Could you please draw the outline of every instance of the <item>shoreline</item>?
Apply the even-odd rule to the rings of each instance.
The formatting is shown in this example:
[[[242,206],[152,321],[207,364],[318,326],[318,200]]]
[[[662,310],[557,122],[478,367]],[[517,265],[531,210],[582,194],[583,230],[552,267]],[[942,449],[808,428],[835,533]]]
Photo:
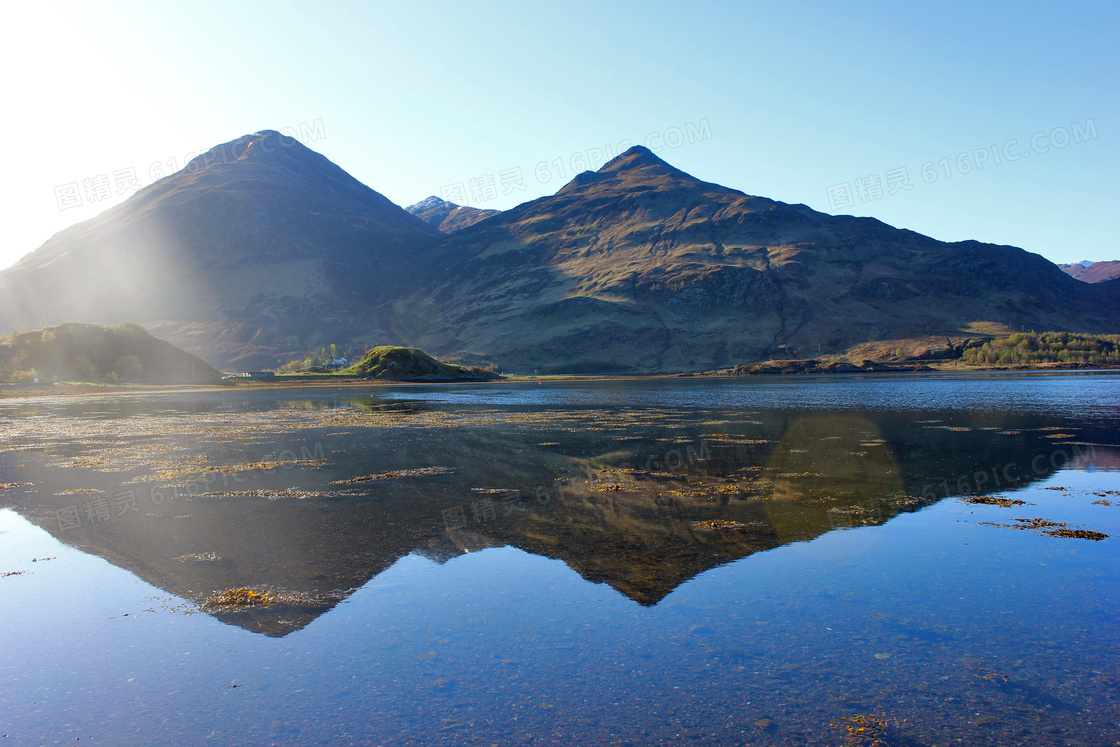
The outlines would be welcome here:
[[[320,378],[303,375],[286,380],[283,375],[271,380],[245,380],[233,382],[185,384],[108,384],[73,382],[33,385],[0,384],[0,399],[58,396],[84,396],[134,394],[253,391],[279,389],[333,389],[465,384],[476,385],[503,384],[525,384],[573,381],[618,381],[691,378],[732,379],[760,377],[821,376],[858,377],[882,375],[938,376],[984,374],[1067,374],[1120,372],[1120,368],[1059,363],[1030,366],[996,367],[991,366],[927,365],[917,366],[913,363],[879,364],[865,368],[854,365],[850,368],[830,370],[805,366],[806,361],[767,361],[739,367],[756,366],[755,370],[739,372],[734,369],[686,372],[590,374],[510,375],[498,379],[422,380],[384,380],[324,375]]]

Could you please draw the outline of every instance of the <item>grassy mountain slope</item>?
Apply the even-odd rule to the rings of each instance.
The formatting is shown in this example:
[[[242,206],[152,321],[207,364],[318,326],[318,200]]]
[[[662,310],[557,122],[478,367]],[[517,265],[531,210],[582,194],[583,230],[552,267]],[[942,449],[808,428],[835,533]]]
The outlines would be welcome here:
[[[363,334],[370,307],[396,291],[396,269],[439,239],[441,233],[362,184],[321,155],[274,131],[261,131],[218,146],[193,160],[186,168],[136,193],[122,204],[54,236],[39,249],[0,274],[0,331],[69,321],[113,323],[132,318],[183,348],[202,353],[219,364],[251,369],[324,344]]]
[[[378,346],[368,351],[361,360],[343,371],[343,373],[388,380],[483,380],[501,378],[492,372],[478,368],[468,368],[439,361],[419,349],[395,346]]]
[[[439,355],[462,361],[493,359],[506,368],[572,372],[699,369],[777,357],[791,358],[842,352],[870,340],[926,338],[930,345],[981,322],[996,332],[1032,328],[1102,332],[1118,328],[1120,309],[1113,296],[1071,278],[1046,259],[1013,247],[967,242],[949,244],[867,218],[827,215],[698,180],[660,160],[646,148],[634,147],[595,172],[582,173],[555,195],[529,202],[454,234],[435,247],[423,274],[413,280],[419,291],[396,303],[396,334]]]
[[[595,172],[584,172],[555,194],[494,214],[429,198],[407,212],[291,138],[266,130],[218,146],[115,208],[62,232],[0,275],[0,331],[72,321],[106,323],[135,319],[172,343],[224,366],[243,370],[276,365],[330,345],[360,349],[376,341],[424,348],[439,357],[471,365],[490,360],[510,371],[593,372],[703,370],[753,361],[838,355],[859,349],[948,348],[973,335],[1004,335],[1027,329],[1104,333],[1120,331],[1120,279],[1092,284],[1077,281],[1047,260],[1014,247],[968,242],[946,243],[867,218],[833,216],[705,182],[676,169],[643,147],[633,147]]]
[[[28,383],[36,377],[43,382],[62,380],[92,382],[165,384],[184,384],[214,382],[220,378],[220,373],[200,359],[152,336],[138,324],[126,323],[112,327],[72,323],[14,334],[0,341],[0,382]]]

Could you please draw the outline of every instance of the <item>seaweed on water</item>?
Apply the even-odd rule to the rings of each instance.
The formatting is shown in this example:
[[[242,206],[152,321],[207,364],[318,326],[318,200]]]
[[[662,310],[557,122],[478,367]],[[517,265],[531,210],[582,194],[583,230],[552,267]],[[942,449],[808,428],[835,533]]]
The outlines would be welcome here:
[[[368,482],[405,478],[445,474],[451,473],[455,470],[444,467],[427,467],[421,468],[398,470],[335,481],[329,484],[334,485],[356,485]]]
[[[888,747],[889,743],[886,739],[889,730],[892,726],[897,727],[907,723],[906,719],[901,720],[893,719],[893,724],[889,721],[887,715],[866,714],[840,718],[840,723],[833,722],[830,726],[833,730],[846,731],[844,744],[848,747]]]
[[[985,505],[994,505],[1002,507],[1010,507],[1014,506],[1027,505],[1025,501],[1019,499],[1015,499],[986,496],[974,496],[960,499],[965,503]]]
[[[250,608],[265,608],[279,605],[309,609],[320,608],[327,608],[344,597],[344,593],[339,591],[313,596],[305,594],[270,590],[263,588],[237,587],[214,592],[205,598],[201,606],[202,610],[208,612],[228,612]]]
[[[748,528],[747,524],[741,522],[730,520],[709,520],[705,521],[698,521],[693,523],[693,527],[697,529],[706,531],[727,530],[744,530]]]
[[[1015,524],[1000,524],[992,522],[981,522],[982,524],[1004,528],[1029,531],[1046,536],[1066,538],[1073,538],[1100,541],[1106,539],[1110,536],[1100,532],[1072,527],[1066,522],[1057,522],[1038,517],[1033,518],[1014,518]]]
[[[277,600],[276,596],[266,591],[256,591],[246,587],[228,589],[212,593],[205,599],[203,607],[213,609],[267,606],[274,604]]]

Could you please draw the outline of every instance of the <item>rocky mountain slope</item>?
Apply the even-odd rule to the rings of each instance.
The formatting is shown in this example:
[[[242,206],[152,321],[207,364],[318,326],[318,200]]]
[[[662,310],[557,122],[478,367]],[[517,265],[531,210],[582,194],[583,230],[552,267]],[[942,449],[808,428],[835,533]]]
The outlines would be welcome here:
[[[407,212],[420,218],[442,232],[450,234],[479,222],[500,212],[496,210],[482,209],[461,206],[441,199],[435,196],[430,196],[424,200],[406,208]]]
[[[1058,265],[1061,269],[1071,276],[1088,283],[1099,283],[1120,278],[1120,260],[1092,262],[1085,261],[1076,263]]]
[[[1024,328],[1110,331],[1120,323],[1120,307],[1114,293],[1076,281],[1044,258],[1013,247],[967,242],[948,244],[868,218],[824,215],[803,205],[790,205],[702,181],[668,165],[644,147],[634,147],[596,171],[582,173],[555,195],[529,202],[452,235],[434,248],[423,273],[410,279],[418,290],[395,303],[394,333],[439,356],[467,361],[493,359],[507,370],[578,371],[656,371],[711,368],[772,357],[795,358],[843,352],[868,341],[920,339],[935,347],[967,330],[1008,331]]]
[[[418,346],[441,358],[467,364],[490,362],[507,371],[578,372],[703,370],[770,358],[804,358],[852,352],[941,349],[978,334],[1004,334],[1022,329],[1115,332],[1120,329],[1120,281],[1084,284],[1041,257],[1013,247],[968,242],[946,243],[867,218],[833,216],[702,181],[671,166],[643,147],[633,147],[595,172],[583,172],[558,192],[503,212],[474,210],[429,197],[406,212],[323,157],[273,131],[262,131],[219,146],[104,214],[62,232],[0,275],[0,331],[71,321],[111,323],[133,318],[164,338],[223,367],[246,369],[281,364],[327,344]]]
[[[438,240],[439,232],[362,184],[321,155],[274,131],[261,131],[218,146],[193,160],[186,168],[138,192],[126,202],[54,236],[39,249],[0,274],[0,330],[38,327],[67,321],[113,323],[132,318],[160,336],[226,367],[253,368],[340,338],[359,336],[367,329],[366,316],[383,291],[392,287],[395,268]]]

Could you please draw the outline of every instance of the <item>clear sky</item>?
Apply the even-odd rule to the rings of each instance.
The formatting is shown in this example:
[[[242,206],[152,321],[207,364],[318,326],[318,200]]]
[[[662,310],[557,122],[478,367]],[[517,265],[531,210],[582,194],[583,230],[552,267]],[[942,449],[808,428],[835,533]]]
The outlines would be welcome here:
[[[263,128],[287,131],[402,207],[431,195],[462,196],[471,205],[502,209],[558,190],[576,171],[597,166],[629,144],[647,144],[672,164],[702,179],[828,212],[871,216],[945,240],[975,239],[1020,246],[1056,261],[1120,259],[1116,228],[1120,190],[1120,2],[937,2],[563,2],[127,2],[5,2],[0,54],[4,93],[1,267],[7,267],[56,232],[116,204],[202,149]]]

